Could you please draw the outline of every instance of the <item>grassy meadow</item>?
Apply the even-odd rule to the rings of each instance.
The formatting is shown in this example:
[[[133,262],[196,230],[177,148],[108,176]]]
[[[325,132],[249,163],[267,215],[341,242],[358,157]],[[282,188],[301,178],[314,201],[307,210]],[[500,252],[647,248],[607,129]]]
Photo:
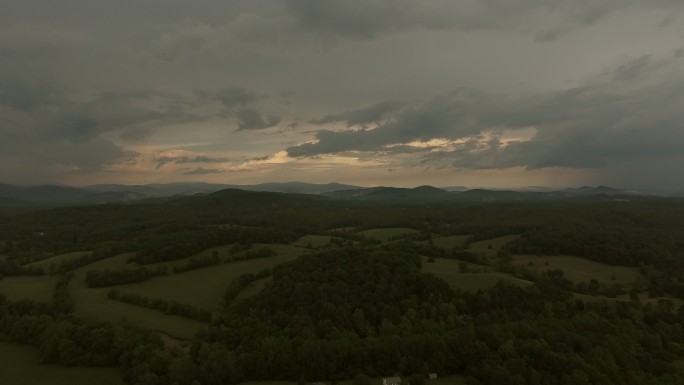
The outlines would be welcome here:
[[[70,261],[70,260],[79,258],[85,255],[93,253],[89,251],[77,251],[79,252],[74,252],[57,255],[52,257],[31,263],[26,266],[39,267],[44,269],[45,271],[49,271],[50,266],[56,266],[63,262]]]
[[[375,229],[367,229],[358,233],[368,238],[374,238],[384,242],[390,241],[390,238],[403,236],[402,235],[418,233],[419,231],[415,229],[409,228],[379,228]]]
[[[507,274],[493,271],[487,266],[465,263],[469,271],[482,271],[477,273],[467,272],[464,273],[460,272],[460,267],[461,261],[450,259],[436,258],[434,262],[429,262],[423,261],[422,271],[426,273],[430,273],[443,280],[455,289],[474,291],[481,289],[486,289],[492,287],[501,280],[523,286],[532,284],[531,282],[513,277]]]
[[[453,236],[438,237],[432,238],[432,244],[433,246],[442,248],[446,250],[461,249],[465,246],[467,241],[470,236],[466,235],[451,235]],[[425,241],[422,243],[426,243],[429,241]]]
[[[313,247],[324,246],[330,243],[331,239],[336,238],[332,236],[314,235],[310,234],[302,237],[297,240],[290,245],[300,247],[307,247],[309,244]]]
[[[0,279],[0,292],[4,294],[8,299],[13,300],[27,299],[46,302],[50,300],[58,277],[54,276],[11,276]]]
[[[114,368],[68,367],[42,364],[39,352],[35,349],[27,345],[21,345],[0,340],[0,359],[2,363],[0,373],[0,384],[15,385],[88,385],[94,384],[101,385],[124,385],[118,370]]]
[[[600,282],[613,282],[623,284],[630,284],[643,278],[638,269],[633,267],[617,266],[613,266],[579,257],[569,256],[525,256],[513,256],[513,264],[527,267],[529,269],[542,273],[546,272],[547,270],[560,269],[564,271],[564,277],[576,284],[582,282],[587,282],[592,279],[596,279]]]

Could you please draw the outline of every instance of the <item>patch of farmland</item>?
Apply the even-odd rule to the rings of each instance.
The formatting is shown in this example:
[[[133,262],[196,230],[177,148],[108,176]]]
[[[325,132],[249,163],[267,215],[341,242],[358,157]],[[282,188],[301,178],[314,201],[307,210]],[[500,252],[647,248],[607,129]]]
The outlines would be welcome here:
[[[463,274],[460,270],[461,261],[441,258],[437,258],[434,262],[423,262],[422,272],[430,273],[442,279],[446,282],[453,288],[457,289],[474,291],[480,289],[487,289],[493,286],[501,280],[523,286],[531,285],[532,283],[528,281],[513,277],[504,273],[489,271],[489,267],[468,263],[464,263],[469,271],[482,271],[477,273],[469,272]]]
[[[374,238],[384,242],[391,240],[391,238],[398,237],[409,234],[419,233],[419,230],[414,229],[410,228],[378,228],[374,229],[365,230],[358,233],[368,238]]]
[[[432,239],[432,245],[446,250],[463,249],[469,237],[468,235],[451,235],[453,236],[436,237]],[[424,241],[422,243],[428,244],[430,241]]]
[[[54,276],[15,276],[5,277],[0,280],[0,293],[2,293],[10,300],[15,300],[28,299],[38,301],[47,302],[51,300],[54,287],[58,277]]]
[[[49,271],[49,267],[52,265],[57,266],[61,263],[64,262],[79,258],[86,255],[89,255],[93,252],[89,251],[80,251],[78,252],[74,252],[62,254],[28,264],[26,266],[38,267],[42,267],[45,271]]]
[[[124,383],[117,369],[113,368],[69,367],[42,364],[39,352],[30,346],[0,341],[0,357],[2,357],[2,370],[0,370],[0,384],[25,385],[89,385],[93,384],[104,385],[123,385]]]
[[[612,283],[629,284],[641,279],[642,275],[637,268],[621,266],[613,266],[579,257],[569,256],[537,256],[523,255],[523,256],[513,256],[513,264],[526,267],[542,274],[548,270],[561,269],[564,273],[564,277],[576,284],[582,282],[589,282],[592,278],[604,283]]]
[[[297,252],[282,253],[283,248],[279,248],[281,253],[272,257],[260,258],[217,265],[206,268],[188,271],[180,274],[173,274],[154,278],[145,282],[129,284],[121,287],[127,292],[136,293],[148,297],[165,299],[200,307],[213,312],[217,307],[230,283],[233,279],[245,273],[256,273],[264,269],[270,269],[281,263],[295,259],[302,249],[296,248]]]
[[[329,244],[331,239],[336,237],[329,236],[315,235],[310,234],[302,237],[295,241],[291,244],[292,246],[303,247],[308,247],[310,244],[312,247],[323,246]]]
[[[509,235],[470,243],[467,250],[477,254],[483,255],[490,259],[496,258],[498,253],[502,248],[506,244],[518,238],[520,235]]]

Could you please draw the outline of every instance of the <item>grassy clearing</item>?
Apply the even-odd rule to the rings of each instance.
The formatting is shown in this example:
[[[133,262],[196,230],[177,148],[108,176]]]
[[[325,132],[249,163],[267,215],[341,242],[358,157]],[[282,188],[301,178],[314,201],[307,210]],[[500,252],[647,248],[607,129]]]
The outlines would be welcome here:
[[[468,246],[468,250],[475,253],[483,255],[490,259],[493,259],[497,257],[497,253],[501,250],[504,245],[518,238],[520,235],[507,235],[509,236],[504,236],[481,241],[473,242]]]
[[[146,329],[157,330],[182,339],[190,339],[200,330],[207,327],[203,323],[177,316],[167,315],[158,311],[106,299],[106,294],[111,288],[101,288],[93,289],[87,288],[82,281],[71,281],[71,294],[75,304],[74,316],[81,318],[102,321],[117,322],[125,320]]]
[[[231,281],[243,273],[255,273],[263,269],[271,268],[283,262],[295,259],[301,249],[295,248],[297,252],[282,253],[273,257],[261,258],[218,265],[182,273],[159,277],[143,282],[121,286],[122,290],[154,298],[160,298],[185,303],[212,311],[216,309]]]
[[[270,276],[265,278],[254,281],[249,284],[236,296],[235,301],[239,301],[253,296],[261,292],[272,279]]]
[[[141,327],[153,330],[159,330],[176,337],[184,339],[191,339],[196,332],[206,327],[203,323],[177,316],[167,315],[157,311],[106,299],[106,294],[111,288],[88,288],[83,280],[88,270],[120,269],[126,267],[133,268],[137,266],[125,262],[133,254],[127,253],[93,263],[74,270],[75,277],[70,284],[71,295],[75,305],[74,315],[82,318],[103,321],[117,322],[125,320]],[[127,290],[130,285],[123,285],[121,290]]]
[[[47,270],[51,265],[57,266],[62,262],[68,261],[79,258],[85,255],[89,255],[93,252],[89,251],[80,251],[78,252],[73,252],[59,255],[39,261],[28,264],[27,266],[41,267]]]
[[[0,290],[8,299],[13,300],[27,299],[46,302],[50,300],[58,277],[54,276],[14,276],[3,278],[0,282]]]
[[[576,284],[582,282],[587,282],[593,279],[606,283],[611,283],[630,284],[641,279],[642,276],[637,268],[620,266],[613,266],[579,257],[569,256],[514,256],[513,263],[517,265],[525,266],[540,273],[543,273],[550,269],[561,269],[564,273],[564,277]]]
[[[446,376],[431,380],[426,379],[425,384],[428,385],[466,385],[465,378],[461,376]],[[296,385],[298,382],[288,381],[251,381],[247,382],[244,382],[238,385]],[[371,385],[382,385],[382,377],[371,378]],[[353,380],[337,381],[337,385],[353,385]],[[408,377],[402,378],[402,383],[408,383]],[[311,383],[306,384],[310,385]]]
[[[632,302],[628,295],[621,295],[616,298],[612,298],[604,296],[595,296],[587,294],[573,293],[573,298],[580,299],[584,301],[600,301],[598,302],[606,301],[607,303],[624,302]],[[680,306],[684,305],[684,300],[678,298],[670,297],[666,297],[650,298],[643,293],[639,295],[639,302],[643,305],[650,303],[653,305],[657,304],[659,300],[663,299],[671,301],[674,305],[674,309],[678,309]]]
[[[297,240],[290,245],[300,247],[306,247],[310,245],[314,247],[327,245],[331,239],[336,238],[331,236],[311,235],[305,235]]]
[[[463,249],[469,237],[468,235],[454,235],[450,236],[433,238],[432,243],[433,246],[442,248],[446,250],[459,249]],[[426,241],[422,243],[427,243]]]
[[[117,369],[111,368],[67,367],[41,364],[41,360],[38,351],[29,346],[0,341],[0,357],[2,361],[2,370],[0,370],[0,384],[25,385],[89,385],[93,384],[104,385],[120,385],[124,384]]]
[[[374,229],[365,230],[358,233],[368,238],[374,238],[379,240],[383,242],[387,242],[393,237],[399,237],[403,235],[410,234],[418,233],[419,231],[415,229],[409,228],[380,228]]]
[[[522,286],[526,286],[532,284],[531,282],[513,277],[504,273],[489,271],[487,266],[478,265],[466,263],[469,269],[476,269],[485,270],[485,272],[479,273],[461,273],[459,270],[460,261],[448,259],[436,259],[434,263],[423,262],[422,272],[430,273],[442,279],[446,282],[453,288],[457,289],[474,291],[480,289],[486,289],[492,287],[501,280]]]

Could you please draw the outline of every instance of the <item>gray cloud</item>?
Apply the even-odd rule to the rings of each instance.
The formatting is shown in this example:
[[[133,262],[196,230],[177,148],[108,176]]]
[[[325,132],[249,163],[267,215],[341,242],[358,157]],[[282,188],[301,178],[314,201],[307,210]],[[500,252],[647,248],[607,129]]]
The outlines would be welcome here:
[[[223,163],[231,161],[229,158],[221,157],[212,157],[200,155],[195,156],[182,156],[174,157],[166,156],[158,157],[156,160],[157,165],[156,168],[158,169],[163,166],[167,164],[175,164],[198,163]]]
[[[225,172],[223,171],[225,170],[215,169],[207,169],[200,167],[196,168],[182,171],[181,173],[185,175],[200,175],[217,174]]]
[[[640,57],[606,72],[600,80],[593,84],[560,91],[514,98],[462,90],[409,107],[394,115],[390,121],[372,130],[349,130],[337,132],[323,130],[316,132],[316,141],[287,148],[288,154],[296,157],[340,153],[351,151],[407,153],[423,152],[422,162],[454,166],[458,168],[503,168],[522,166],[531,169],[554,167],[587,168],[605,167],[628,160],[645,160],[678,155],[684,147],[684,110],[680,108],[684,103],[684,78],[674,71],[682,68],[682,62],[669,58],[657,60],[647,57]],[[533,138],[504,143],[501,139],[504,129],[514,130],[534,127],[537,131]],[[427,141],[438,138],[459,141],[448,150],[440,150],[434,147],[419,148],[402,145],[415,141]]]
[[[221,103],[227,110],[231,110],[237,107],[243,107],[251,104],[261,99],[263,97],[252,91],[239,87],[232,87],[228,86],[214,91],[202,90],[195,91],[196,93],[203,101],[215,101]]]
[[[623,0],[581,0],[560,3],[531,0],[515,0],[501,1],[497,0],[465,1],[458,2],[443,0],[414,1],[410,0],[355,0],[341,1],[333,0],[287,0],[288,8],[301,25],[307,28],[343,37],[357,39],[371,39],[385,34],[408,31],[415,28],[434,29],[448,29],[470,31],[483,29],[504,30],[518,30],[532,32],[537,41],[551,41],[577,28],[590,26],[611,15],[628,8],[678,8],[682,5],[669,1]]]
[[[346,122],[349,127],[354,126],[366,126],[370,124],[379,124],[408,103],[396,101],[382,101],[371,106],[347,111],[339,114],[331,115],[327,115],[320,119],[312,121],[313,123],[322,124],[337,122]]]
[[[251,108],[244,108],[236,111],[234,114],[238,123],[238,130],[258,130],[273,127],[279,124],[281,120],[280,117],[273,115],[264,115],[255,109]]]

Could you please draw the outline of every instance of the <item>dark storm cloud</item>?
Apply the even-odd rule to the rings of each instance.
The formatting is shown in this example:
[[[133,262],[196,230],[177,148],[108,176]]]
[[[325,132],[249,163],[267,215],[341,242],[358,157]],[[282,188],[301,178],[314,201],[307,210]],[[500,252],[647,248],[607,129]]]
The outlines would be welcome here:
[[[280,117],[273,115],[265,115],[253,108],[244,108],[236,111],[234,115],[237,120],[238,130],[258,130],[273,127],[279,124],[281,120]]]
[[[405,102],[391,101],[382,101],[371,106],[347,111],[340,114],[332,115],[327,115],[320,119],[312,121],[313,123],[322,124],[337,122],[345,122],[349,127],[354,126],[365,126],[371,124],[379,124],[390,116],[406,104]]]
[[[644,160],[678,155],[684,147],[684,79],[678,71],[683,65],[676,59],[655,60],[647,57],[640,57],[605,73],[599,82],[562,91],[513,98],[463,90],[406,108],[392,117],[390,121],[373,130],[317,131],[316,141],[287,148],[288,155],[298,157],[352,151],[399,152],[403,149],[416,150],[403,144],[418,141],[427,141],[438,138],[458,141],[450,149],[436,152],[434,147],[425,148],[425,162],[447,163],[459,168],[502,168],[522,166],[532,169],[551,167],[591,168],[607,166],[627,160]],[[536,128],[536,135],[522,140],[501,141],[503,129],[514,130]]]
[[[200,167],[197,168],[188,170],[186,170],[182,171],[181,174],[188,175],[200,175],[217,174],[225,172],[223,171],[225,170],[215,169],[207,169]]]
[[[483,29],[503,30],[512,29],[517,30],[526,29],[534,35],[537,41],[551,41],[577,28],[590,26],[607,17],[624,9],[637,7],[654,8],[663,7],[678,8],[682,5],[673,1],[623,0],[579,0],[568,2],[551,2],[535,0],[492,0],[470,1],[428,0],[423,1],[403,0],[287,0],[288,8],[303,27],[354,39],[370,39],[386,34],[406,31],[417,28],[432,29],[450,29],[468,31]]]
[[[157,165],[157,169],[167,164],[175,164],[198,163],[224,163],[230,161],[230,158],[218,157],[212,157],[200,155],[195,156],[180,156],[174,157],[166,156],[160,157],[156,159]]]
[[[213,101],[221,103],[226,109],[231,110],[237,107],[243,107],[264,98],[253,91],[244,88],[228,86],[217,90],[197,90],[196,93],[203,101]]]

